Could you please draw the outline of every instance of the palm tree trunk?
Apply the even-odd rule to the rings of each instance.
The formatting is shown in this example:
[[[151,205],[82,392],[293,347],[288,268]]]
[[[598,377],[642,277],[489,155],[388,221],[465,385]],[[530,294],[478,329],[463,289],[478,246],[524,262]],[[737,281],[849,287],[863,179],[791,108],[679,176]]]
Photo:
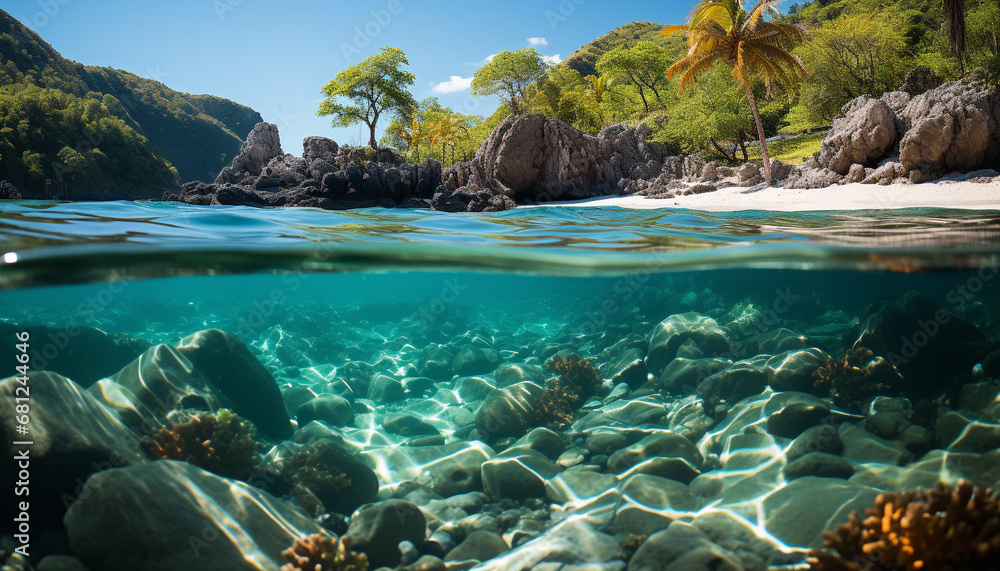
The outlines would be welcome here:
[[[762,153],[764,173],[765,180],[769,187],[772,183],[771,172],[765,134],[754,94],[753,95],[752,88],[748,88],[748,98],[756,124]]]

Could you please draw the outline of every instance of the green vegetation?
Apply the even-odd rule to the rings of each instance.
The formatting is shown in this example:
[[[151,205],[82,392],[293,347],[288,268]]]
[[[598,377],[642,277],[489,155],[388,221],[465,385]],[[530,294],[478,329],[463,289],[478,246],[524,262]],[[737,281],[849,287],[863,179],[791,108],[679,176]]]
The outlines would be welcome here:
[[[375,135],[378,120],[385,114],[393,114],[403,117],[411,116],[417,104],[407,87],[414,85],[415,75],[403,69],[409,63],[404,52],[396,47],[382,47],[380,53],[371,56],[360,63],[338,73],[334,80],[325,85],[322,91],[328,98],[320,104],[317,116],[333,116],[333,126],[346,127],[362,122],[370,128],[369,146],[373,149],[378,147]],[[341,100],[348,100],[350,104],[342,104]]]
[[[820,132],[801,135],[768,143],[768,149],[771,157],[780,160],[785,164],[794,165],[801,164],[805,160],[820,150],[820,144],[827,133]],[[752,146],[748,148],[750,160],[758,160],[762,159],[760,146]]]
[[[492,60],[476,71],[471,85],[472,95],[478,97],[497,95],[505,99],[510,106],[511,112],[515,114],[521,113],[528,86],[540,79],[545,73],[546,66],[538,52],[533,48],[526,48],[513,52],[505,50],[495,55]]]
[[[413,162],[419,162],[428,158],[435,158],[448,165],[458,160],[468,160],[472,158],[480,143],[489,133],[481,134],[482,117],[477,115],[466,115],[441,106],[436,97],[429,97],[418,104],[415,110],[395,117],[387,128],[381,140],[382,145],[396,148],[406,153],[408,159]]]
[[[649,22],[634,22],[617,28],[582,47],[564,60],[560,65],[576,71],[583,77],[596,74],[597,70],[596,64],[602,55],[618,47],[632,47],[643,41],[647,41],[672,50],[682,49],[684,39],[674,36],[664,36],[659,33],[664,27],[660,24]]]
[[[62,56],[39,36],[5,12],[0,11],[0,103],[21,115],[0,118],[10,128],[0,135],[0,160],[4,166],[3,177],[29,193],[40,195],[46,191],[46,180],[50,181],[49,189],[86,189],[90,192],[107,191],[159,196],[171,167],[182,180],[212,180],[238,153],[244,137],[261,118],[256,111],[221,98],[205,95],[191,95],[173,91],[160,83],[119,70],[81,65]],[[29,127],[16,128],[25,119],[48,116],[63,129],[40,128],[41,122],[31,122]],[[130,157],[137,162],[106,166],[98,153],[108,157]],[[67,152],[58,157],[63,147],[75,151],[84,161]],[[67,160],[74,165],[71,173],[67,170]],[[96,128],[106,128],[98,138]],[[23,164],[10,168],[19,159]]]
[[[673,26],[666,28],[663,33],[686,32],[690,47],[687,56],[672,66],[669,71],[670,78],[679,73],[678,93],[688,89],[704,75],[718,65],[731,70],[745,92],[755,121],[762,153],[764,176],[769,185],[772,181],[764,129],[751,82],[762,81],[769,93],[773,82],[779,84],[791,98],[798,77],[807,75],[800,59],[788,52],[806,37],[805,29],[797,25],[764,21],[767,12],[779,14],[775,1],[762,0],[749,12],[745,11],[739,0],[702,0],[695,8],[687,26]]]

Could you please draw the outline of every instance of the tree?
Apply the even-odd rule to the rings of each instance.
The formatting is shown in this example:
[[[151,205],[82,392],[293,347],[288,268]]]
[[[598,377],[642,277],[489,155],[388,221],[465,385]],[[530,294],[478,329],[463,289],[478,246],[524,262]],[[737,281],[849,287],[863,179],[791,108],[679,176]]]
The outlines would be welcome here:
[[[800,59],[788,51],[806,38],[806,29],[797,25],[765,21],[766,13],[780,14],[776,6],[778,0],[760,0],[748,13],[737,0],[701,0],[693,9],[687,25],[668,26],[661,33],[668,34],[683,31],[687,34],[689,47],[687,56],[670,67],[668,74],[670,78],[680,73],[679,92],[691,87],[701,76],[718,64],[726,66],[739,81],[742,89],[746,92],[755,121],[761,146],[765,179],[770,186],[772,180],[764,130],[751,82],[755,79],[762,79],[769,92],[774,81],[784,87],[789,96],[793,91],[795,78],[806,75],[806,71]]]
[[[604,54],[597,62],[597,68],[599,72],[606,75],[615,80],[627,82],[635,86],[638,90],[646,113],[650,111],[646,90],[651,91],[662,109],[663,101],[658,88],[665,85],[669,66],[669,53],[665,48],[648,41],[643,41],[630,48],[619,46]]]
[[[943,3],[949,44],[953,53],[959,60],[960,68],[964,75],[964,67],[963,54],[965,50],[967,38],[966,33],[965,8],[965,0],[943,0]]]
[[[415,81],[414,74],[403,69],[409,63],[404,52],[396,47],[382,47],[380,53],[371,56],[360,63],[338,73],[322,90],[327,99],[321,103],[317,115],[323,117],[333,115],[333,127],[346,127],[360,123],[367,125],[370,131],[369,147],[377,148],[375,134],[378,121],[384,114],[392,113],[403,115],[410,113],[418,105],[408,89]],[[347,105],[341,102],[347,100]]]
[[[471,87],[473,96],[479,97],[497,95],[508,100],[512,114],[520,114],[523,108],[522,104],[524,100],[529,86],[543,77],[547,67],[539,53],[533,48],[525,48],[514,52],[506,50],[499,53],[488,63],[475,72]]]

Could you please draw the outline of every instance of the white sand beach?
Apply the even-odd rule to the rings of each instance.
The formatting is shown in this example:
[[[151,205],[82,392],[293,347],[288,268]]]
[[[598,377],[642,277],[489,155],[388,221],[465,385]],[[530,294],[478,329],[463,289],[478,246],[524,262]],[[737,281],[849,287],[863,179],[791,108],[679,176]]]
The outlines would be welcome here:
[[[944,180],[912,185],[868,185],[856,183],[815,189],[789,189],[770,187],[755,191],[740,187],[732,187],[708,193],[665,199],[652,199],[639,196],[618,197],[614,196],[568,202],[554,203],[559,206],[615,206],[640,209],[671,208],[684,208],[715,212],[754,210],[786,211],[809,211],[895,209],[926,207],[980,210],[1000,210],[1000,182],[977,183]]]

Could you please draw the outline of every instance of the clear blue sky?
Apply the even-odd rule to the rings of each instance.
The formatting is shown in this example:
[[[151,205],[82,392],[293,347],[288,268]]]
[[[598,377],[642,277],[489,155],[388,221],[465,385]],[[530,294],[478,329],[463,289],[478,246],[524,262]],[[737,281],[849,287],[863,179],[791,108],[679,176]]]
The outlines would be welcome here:
[[[542,55],[566,57],[582,45],[616,27],[637,20],[681,24],[694,1],[610,0],[392,0],[350,1],[290,0],[284,2],[253,0],[4,0],[2,8],[31,28],[65,57],[87,65],[109,66],[158,80],[179,91],[218,95],[252,107],[279,126],[284,151],[300,155],[302,138],[312,135],[328,136],[342,143],[365,144],[368,138],[359,128],[332,129],[328,119],[315,116],[322,86],[341,70],[364,59],[385,44],[405,50],[417,79],[412,91],[418,99],[437,94],[442,104],[464,112],[488,115],[496,109],[496,100],[471,98],[466,84],[483,60],[498,51],[526,47],[531,40]]]

